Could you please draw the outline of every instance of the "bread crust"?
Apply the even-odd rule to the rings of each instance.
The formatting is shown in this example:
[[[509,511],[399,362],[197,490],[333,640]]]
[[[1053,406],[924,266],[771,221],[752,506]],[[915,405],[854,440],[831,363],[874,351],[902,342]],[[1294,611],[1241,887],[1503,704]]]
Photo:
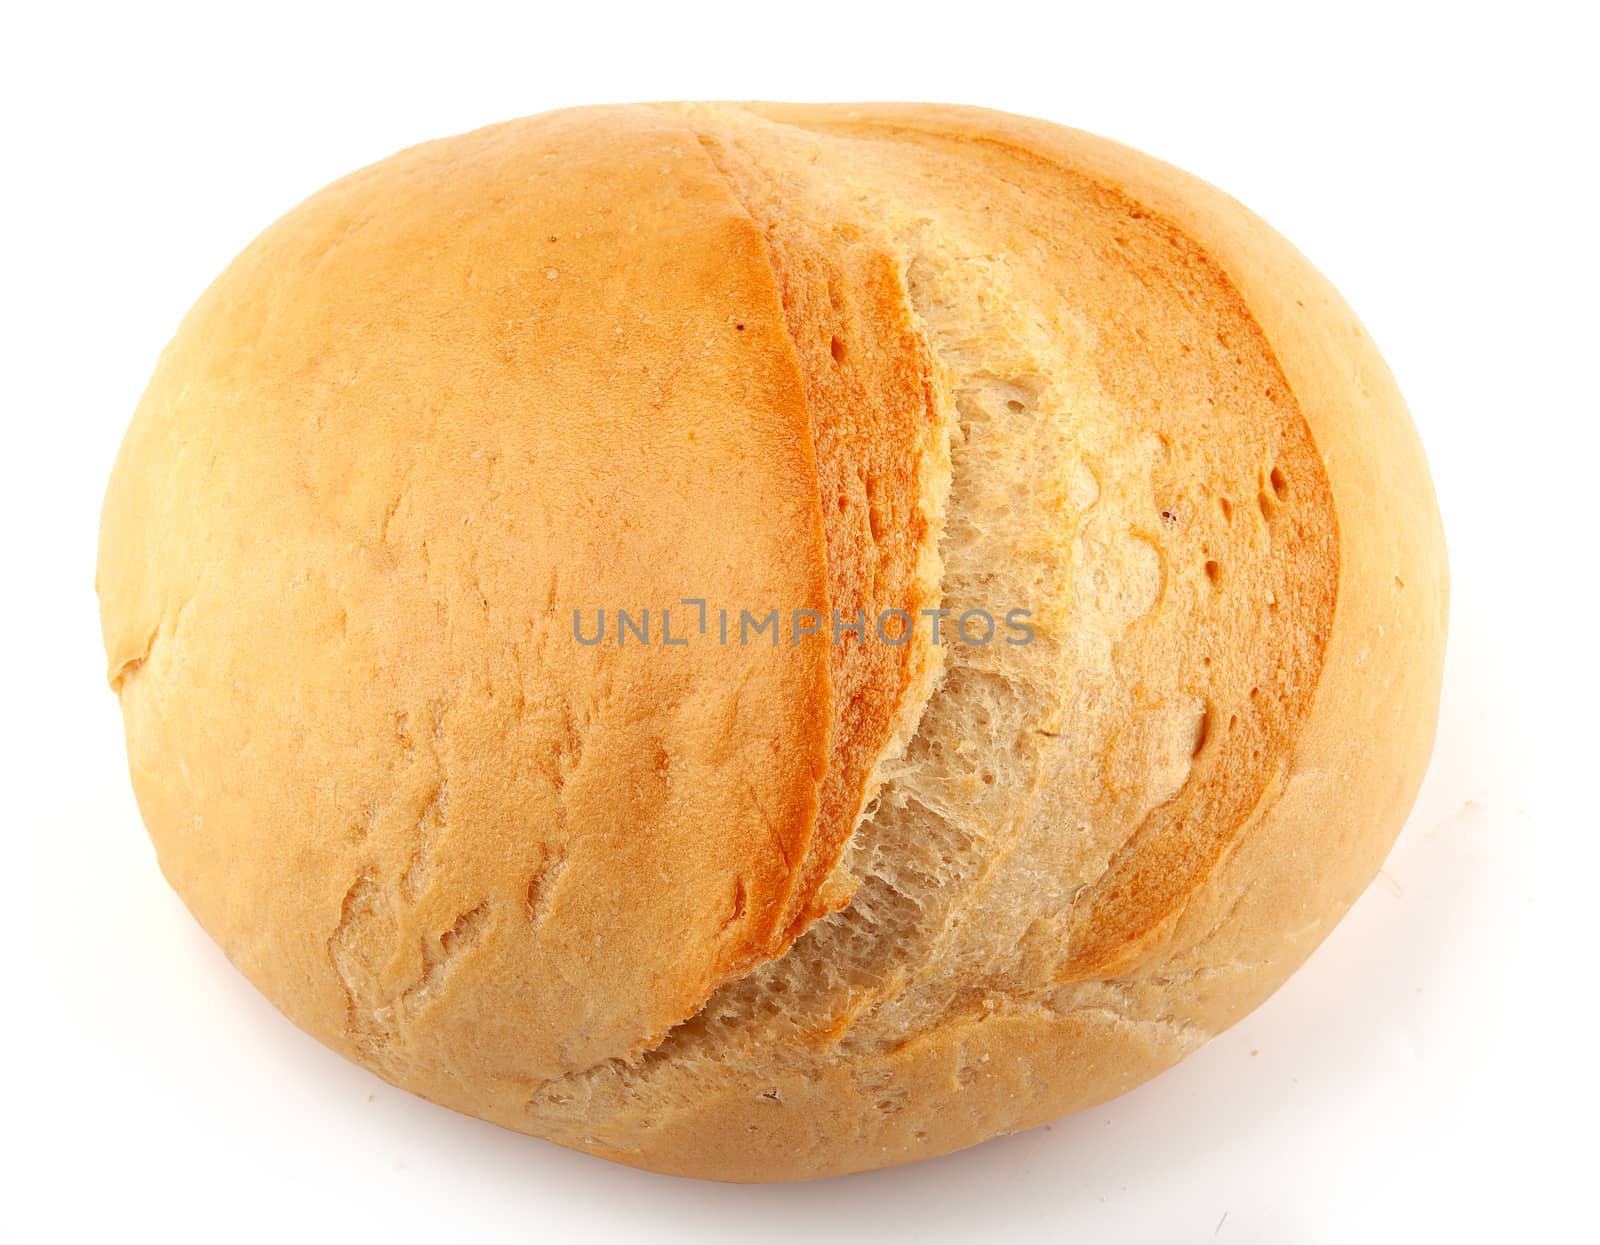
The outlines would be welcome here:
[[[112,679],[125,707],[134,785],[167,877],[238,965],[302,1027],[396,1080],[423,1088],[554,1076],[648,1047],[723,981],[786,946],[820,886],[844,827],[818,826],[818,789],[830,766],[832,692],[824,644],[665,647],[660,612],[692,597],[735,610],[828,609],[830,585],[861,551],[826,552],[806,390],[763,235],[686,124],[648,109],[595,109],[548,115],[413,149],[324,190],[261,236],[201,300],[166,353],[129,431],[105,501],[98,582]],[[573,611],[587,629],[623,610],[657,619],[654,645],[575,644]],[[677,612],[678,636],[694,633],[697,607]]]
[[[643,105],[552,114],[413,149],[325,190],[258,240],[200,301],[163,359],[117,461],[103,519],[99,585],[111,676],[124,704],[135,789],[168,878],[228,954],[295,1023],[389,1079],[452,1107],[626,1163],[684,1175],[762,1181],[838,1174],[939,1154],[1099,1102],[1155,1074],[1257,1005],[1308,955],[1374,875],[1415,796],[1433,739],[1448,597],[1442,532],[1420,444],[1386,365],[1339,295],[1288,243],[1223,193],[1135,151],[1047,123],[948,105]],[[1040,645],[1011,653],[880,646],[577,649],[555,612],[582,582],[590,606],[669,605],[684,595],[783,608],[910,609],[1017,591],[1039,608]]]

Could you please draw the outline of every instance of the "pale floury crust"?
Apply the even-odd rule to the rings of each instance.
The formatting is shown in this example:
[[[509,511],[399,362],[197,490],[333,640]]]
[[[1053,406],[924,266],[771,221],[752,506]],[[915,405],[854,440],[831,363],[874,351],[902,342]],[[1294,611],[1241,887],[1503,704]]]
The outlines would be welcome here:
[[[1446,574],[1442,533],[1421,447],[1387,368],[1347,306],[1293,248],[1226,195],[1134,151],[1038,121],[940,106],[661,105],[556,113],[405,151],[324,191],[261,236],[198,303],[164,357],[130,430],[107,496],[98,580],[111,674],[123,702],[135,789],[167,877],[238,966],[299,1025],[392,1081],[454,1108],[641,1167],[731,1180],[792,1179],[861,1170],[945,1152],[1101,1101],[1162,1070],[1259,1003],[1310,953],[1373,876],[1410,806],[1431,748],[1444,643]],[[683,597],[791,609],[1031,607],[1033,645],[797,645],[579,646],[569,630],[571,608],[666,606]]]

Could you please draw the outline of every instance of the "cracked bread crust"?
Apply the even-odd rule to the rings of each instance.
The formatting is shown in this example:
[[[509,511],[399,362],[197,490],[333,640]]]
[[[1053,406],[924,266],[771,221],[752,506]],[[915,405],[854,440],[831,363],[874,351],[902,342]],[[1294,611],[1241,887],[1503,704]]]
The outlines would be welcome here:
[[[214,937],[291,1019],[391,1080],[448,1106],[623,1162],[679,1174],[745,1180],[812,1178],[938,1154],[1099,1102],[1162,1070],[1256,1005],[1299,964],[1371,879],[1412,801],[1431,743],[1444,638],[1445,552],[1424,458],[1387,368],[1337,294],[1277,234],[1211,187],[1110,142],[1018,117],[938,106],[666,105],[553,114],[412,150],[331,187],[263,236],[190,314],[137,414],[107,496],[99,588],[139,801],[169,878]],[[1030,646],[718,649],[702,664],[665,650],[576,650],[552,610],[577,584],[613,608],[723,592],[789,608],[1031,607],[1037,640]]]

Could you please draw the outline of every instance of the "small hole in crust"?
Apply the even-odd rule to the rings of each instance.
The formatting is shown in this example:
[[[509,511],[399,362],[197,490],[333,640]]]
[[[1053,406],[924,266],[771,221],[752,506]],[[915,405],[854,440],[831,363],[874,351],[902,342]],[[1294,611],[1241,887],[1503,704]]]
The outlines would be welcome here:
[[[1006,404],[1007,409],[1013,413],[1021,414],[1026,410],[1026,406],[1021,400],[1013,398],[1008,400]]]
[[[1207,578],[1214,587],[1220,587],[1221,575],[1221,566],[1216,560],[1207,560],[1204,565],[1204,570]]]
[[[846,352],[846,347],[844,341],[837,336],[832,336],[830,344],[830,352],[835,362],[842,362]]]
[[[1230,521],[1232,514],[1232,503],[1228,498],[1224,497],[1219,499],[1219,507],[1222,515],[1225,521]]]
[[[1269,478],[1274,494],[1280,502],[1287,500],[1289,493],[1287,480],[1283,472],[1279,468],[1275,467],[1271,470]]]

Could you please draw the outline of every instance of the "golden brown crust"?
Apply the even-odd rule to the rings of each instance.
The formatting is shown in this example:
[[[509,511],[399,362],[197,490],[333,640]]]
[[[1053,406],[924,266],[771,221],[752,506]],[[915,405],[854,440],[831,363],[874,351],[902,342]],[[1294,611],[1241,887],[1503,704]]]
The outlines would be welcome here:
[[[229,953],[299,1024],[402,1081],[543,1077],[630,1052],[693,1011],[718,982],[786,944],[814,818],[830,740],[825,646],[661,647],[659,611],[691,596],[736,609],[826,608],[828,589],[807,401],[763,236],[683,121],[639,108],[556,114],[414,149],[330,187],[262,236],[201,300],[167,353],[131,429],[105,503],[99,585],[113,679],[123,698],[136,788],[168,876]],[[654,647],[575,644],[572,611],[596,612],[651,611],[658,629]]]
[[[1426,464],[1393,380],[1348,308],[1294,249],[1224,194],[1124,147],[1037,121],[938,105],[689,105],[560,113],[413,150],[325,191],[253,245],[191,314],[142,403],[107,496],[100,579],[108,652],[125,709],[136,789],[169,878],[229,953],[294,1020],[392,1079],[447,1105],[640,1167],[724,1179],[793,1179],[868,1168],[944,1152],[1102,1100],[1165,1068],[1271,993],[1328,931],[1375,873],[1415,794],[1431,745],[1444,638],[1446,559]],[[800,608],[1032,605],[1039,638],[1029,647],[696,649],[576,650],[545,613],[581,573],[597,604],[670,604],[675,593]]]

